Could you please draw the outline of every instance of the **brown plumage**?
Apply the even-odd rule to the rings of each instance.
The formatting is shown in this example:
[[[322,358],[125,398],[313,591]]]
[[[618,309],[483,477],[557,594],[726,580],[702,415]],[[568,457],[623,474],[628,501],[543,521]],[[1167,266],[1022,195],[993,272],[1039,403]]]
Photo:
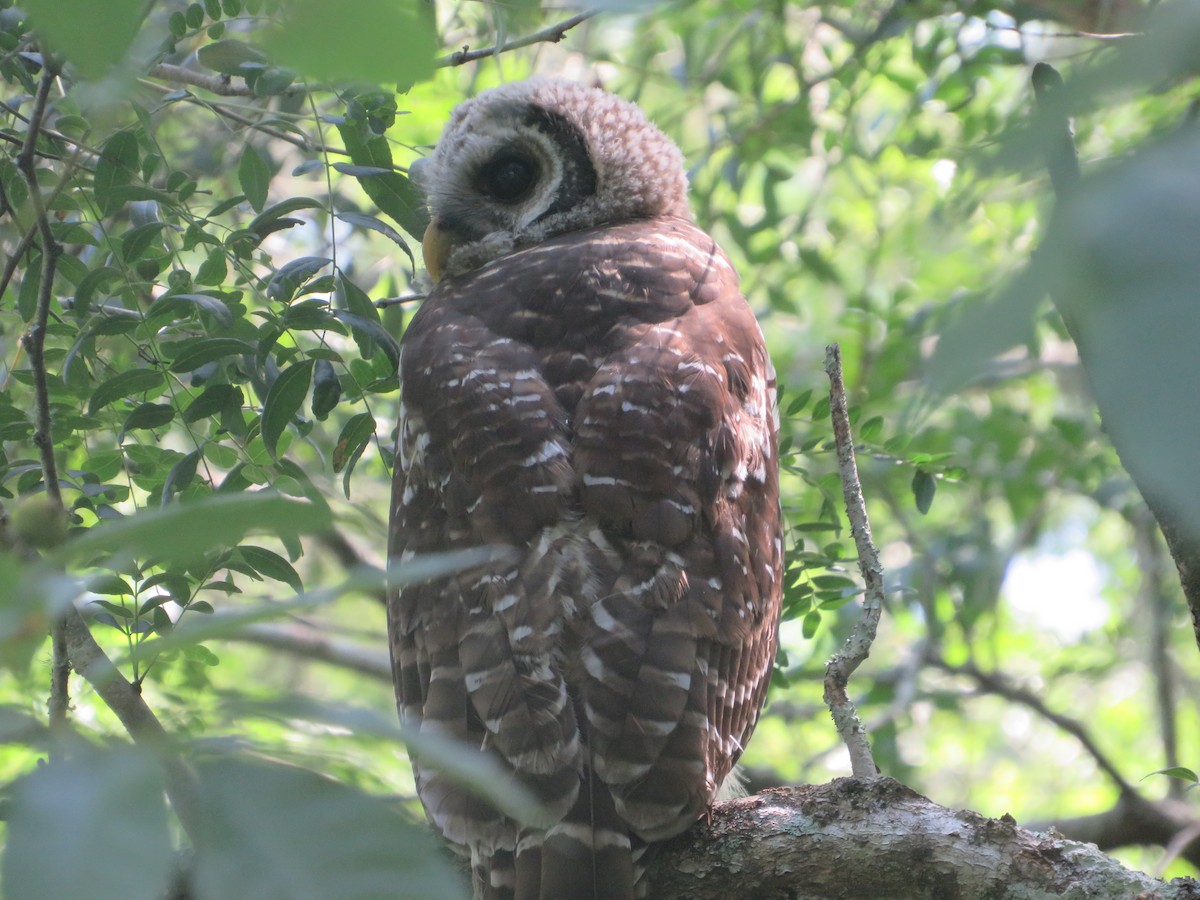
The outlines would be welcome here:
[[[402,343],[402,403],[389,544],[393,557],[498,543],[516,549],[511,558],[485,571],[400,590],[388,606],[398,704],[404,723],[485,749],[541,800],[554,824],[547,830],[521,828],[427,763],[415,762],[418,790],[432,824],[472,858],[476,897],[527,900],[628,900],[636,895],[637,857],[646,844],[674,836],[702,816],[746,745],[763,701],[775,653],[782,571],[773,373],[758,326],[739,291],[736,274],[714,241],[691,223],[679,151],[629,103],[567,81],[535,80],[487,92],[457,110],[423,177],[434,217],[425,251],[432,270],[446,273],[409,325]]]

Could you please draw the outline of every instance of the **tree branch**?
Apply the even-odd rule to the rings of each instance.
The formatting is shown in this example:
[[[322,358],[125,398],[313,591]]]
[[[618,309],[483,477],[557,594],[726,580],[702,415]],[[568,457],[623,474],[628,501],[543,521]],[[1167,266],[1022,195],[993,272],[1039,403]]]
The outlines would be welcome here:
[[[311,625],[298,622],[287,625],[260,623],[246,625],[221,639],[255,644],[283,651],[294,655],[335,665],[388,683],[392,681],[391,667],[386,653],[330,637]],[[218,613],[213,619],[219,622],[222,614]]]
[[[1196,841],[1199,823],[1193,809],[1185,802],[1170,798],[1155,802],[1133,793],[1122,793],[1110,809],[1096,814],[1052,821],[1030,823],[1028,827],[1038,831],[1054,828],[1068,839],[1096,845],[1102,852],[1123,847],[1152,845],[1166,848],[1166,855],[1180,856],[1200,868],[1200,842]]]
[[[877,632],[884,594],[882,568],[872,538],[856,462],[848,414],[839,345],[833,344],[826,348],[825,369],[830,381],[830,410],[847,515],[858,553],[859,566],[865,585],[863,612],[841,651],[834,655],[827,664],[824,685],[824,697],[839,733],[847,745],[854,776],[873,777],[878,771],[872,755],[867,734],[846,689],[851,675],[868,656]]]
[[[44,348],[58,258],[62,250],[51,229],[36,170],[36,148],[47,106],[51,87],[56,77],[55,69],[47,61],[43,67],[30,117],[27,135],[17,159],[17,166],[28,188],[35,216],[35,228],[41,239],[41,277],[33,324],[22,338],[34,379],[35,430],[34,441],[39,451],[45,489],[54,513],[65,515],[56,466]],[[66,726],[69,716],[71,663],[68,655],[64,623],[60,618],[51,627],[52,657],[48,713],[51,732],[57,732]]]
[[[1136,790],[1124,777],[1113,762],[1099,749],[1082,723],[1049,708],[1039,696],[1010,682],[1004,675],[984,671],[974,664],[952,665],[943,659],[931,656],[928,663],[950,674],[965,676],[972,680],[982,690],[1027,707],[1076,739],[1097,765],[1113,782],[1122,793],[1137,794]]]
[[[1091,846],[1019,828],[1009,816],[991,820],[972,812],[942,808],[888,777],[867,779],[843,778],[828,784],[774,790],[716,806],[710,818],[647,855],[648,894],[659,900],[724,900],[730,897],[752,897],[756,900],[826,900],[832,897],[885,897],[889,900],[1000,897],[1087,897],[1091,900],[1128,900],[1136,895],[1164,900],[1200,899],[1200,885],[1188,878],[1165,883],[1126,868]]]
[[[558,43],[564,39],[567,32],[583,22],[597,15],[598,9],[580,13],[532,34],[515,40],[487,48],[472,50],[465,46],[462,50],[439,58],[435,62],[435,68],[459,66],[470,62],[542,42]]]
[[[465,47],[461,50],[436,59],[433,65],[437,68],[459,66],[474,61],[540,43],[556,43],[562,41],[570,30],[598,14],[598,9],[577,14],[532,34],[491,47],[474,50]],[[160,63],[151,67],[147,73],[148,77],[178,84],[186,84],[223,97],[254,97],[254,91],[249,85],[231,82],[229,75],[211,74],[172,64]],[[298,85],[288,90],[298,92],[307,89]]]
[[[124,677],[96,641],[82,615],[73,606],[63,618],[63,631],[66,647],[75,670],[89,682],[103,701],[113,712],[135,742],[155,753],[167,774],[167,792],[183,827],[194,841],[196,836],[199,790],[195,774],[171,746],[169,735],[143,698],[140,689]]]
[[[214,94],[227,97],[254,97],[253,88],[245,84],[234,84],[227,75],[207,73],[172,64],[160,63],[151,67],[147,73],[149,77],[180,84],[185,84],[200,88]]]

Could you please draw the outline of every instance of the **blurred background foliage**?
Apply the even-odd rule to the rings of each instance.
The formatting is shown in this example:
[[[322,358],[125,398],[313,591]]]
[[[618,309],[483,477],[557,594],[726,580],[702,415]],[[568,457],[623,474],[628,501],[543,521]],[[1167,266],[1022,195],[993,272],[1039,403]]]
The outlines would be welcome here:
[[[1079,816],[1120,826],[1122,798],[1185,800],[1184,780],[1145,775],[1200,762],[1195,696],[1200,667],[1178,580],[1155,523],[1105,435],[1069,329],[1045,294],[1058,291],[1085,321],[1095,299],[1107,390],[1145,415],[1128,425],[1186,514],[1200,515],[1195,474],[1195,251],[1200,233],[1191,123],[1200,10],[1194,2],[699,2],[607,5],[594,17],[530,2],[86,1],[68,18],[54,0],[0,1],[0,239],[5,263],[0,312],[0,495],[10,524],[0,571],[0,774],[6,789],[5,897],[161,897],[165,880],[161,758],[184,752],[202,802],[189,823],[174,783],[172,814],[196,852],[198,895],[311,896],[371,897],[405,871],[414,897],[457,896],[461,888],[423,847],[391,695],[380,595],[396,398],[395,341],[426,283],[413,256],[425,219],[406,167],[430,149],[455,102],[494,84],[544,73],[595,83],[636,101],[681,146],[689,165],[697,218],[733,257],[779,369],[790,563],[779,674],[746,761],[751,785],[820,782],[849,771],[820,695],[823,666],[856,615],[859,584],[833,459],[821,360],[827,343],[842,344],[865,492],[890,594],[878,643],[852,686],[882,769],[944,804],[1064,829]],[[72,604],[165,728],[172,746],[133,750],[120,720],[85,679],[72,678],[69,725],[47,726],[52,623]],[[1064,73],[1083,172],[1102,174],[1056,242],[1045,243],[1055,199],[1045,160],[1054,140],[1034,119],[1030,66],[1045,59]],[[23,339],[46,314],[44,369],[67,540],[37,443],[38,365]],[[1160,837],[1136,829],[1109,843],[1131,865],[1186,874]],[[60,254],[47,289],[41,207]],[[40,134],[28,140],[42,82],[49,88]],[[1143,292],[1157,297],[1154,317],[1135,311]],[[359,842],[373,828],[395,839]]]

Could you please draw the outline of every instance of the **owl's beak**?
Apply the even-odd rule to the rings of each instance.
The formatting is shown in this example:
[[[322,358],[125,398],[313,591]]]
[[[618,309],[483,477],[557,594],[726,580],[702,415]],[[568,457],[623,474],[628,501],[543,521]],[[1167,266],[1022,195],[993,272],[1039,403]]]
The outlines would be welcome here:
[[[435,218],[428,226],[423,236],[422,245],[423,258],[429,275],[434,282],[440,280],[453,247],[452,232],[442,227]]]

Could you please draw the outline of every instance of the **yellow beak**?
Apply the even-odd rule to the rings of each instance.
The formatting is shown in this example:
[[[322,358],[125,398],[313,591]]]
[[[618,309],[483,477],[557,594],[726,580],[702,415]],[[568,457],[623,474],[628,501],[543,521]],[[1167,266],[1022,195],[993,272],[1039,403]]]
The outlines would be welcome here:
[[[428,273],[434,282],[440,280],[453,247],[452,234],[449,230],[443,229],[436,220],[432,220],[426,230],[422,242],[422,254]]]

